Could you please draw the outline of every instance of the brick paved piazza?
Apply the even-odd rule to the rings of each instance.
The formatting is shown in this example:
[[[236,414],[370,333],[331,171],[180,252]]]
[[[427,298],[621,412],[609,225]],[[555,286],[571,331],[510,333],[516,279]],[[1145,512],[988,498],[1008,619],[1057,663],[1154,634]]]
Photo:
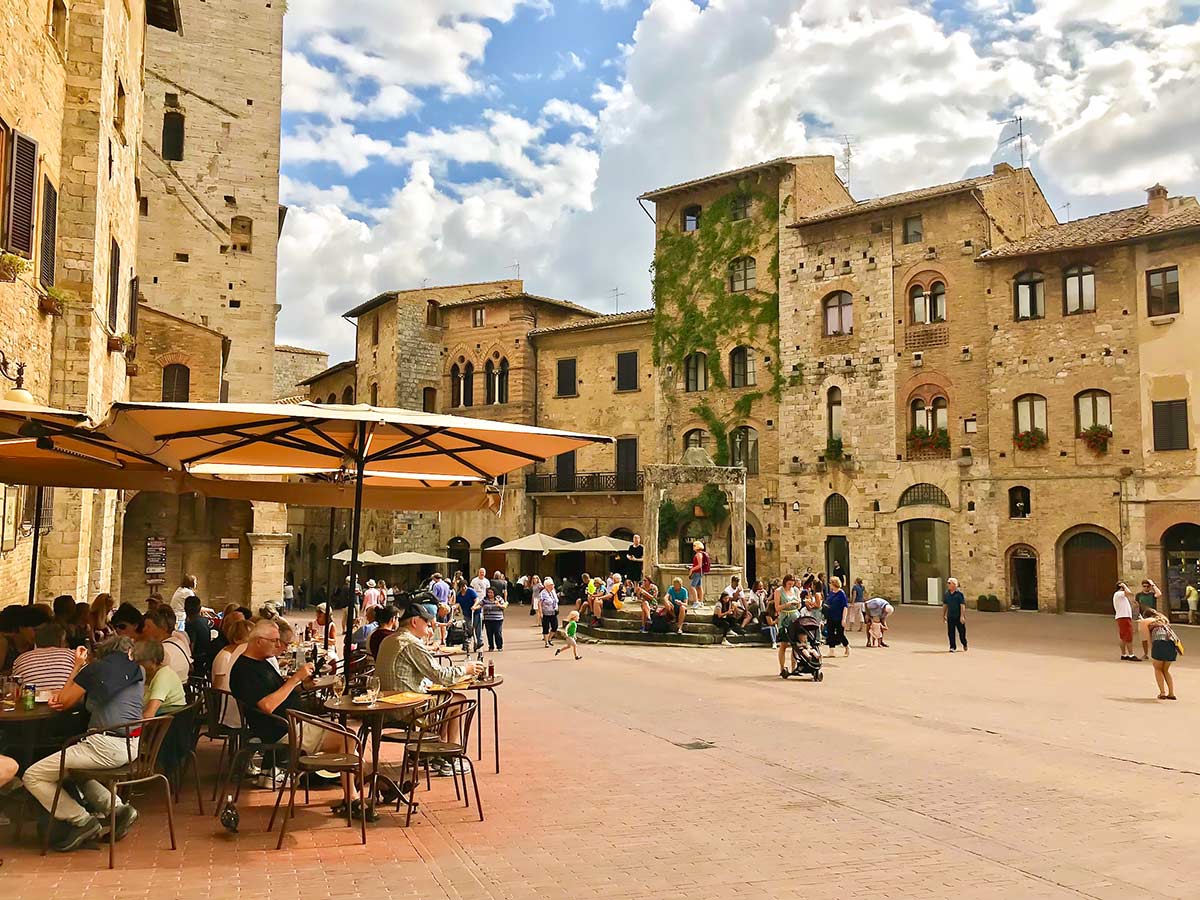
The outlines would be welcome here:
[[[181,850],[166,850],[165,820],[155,802],[140,802],[145,817],[118,849],[118,871],[109,874],[100,851],[41,857],[24,847],[4,846],[0,894],[6,898],[88,897],[511,898],[857,898],[861,897],[1094,898],[1197,897],[1200,893],[1200,807],[1197,803],[1200,680],[1191,653],[1176,666],[1179,703],[1156,702],[1150,663],[1120,663],[1105,618],[973,614],[970,653],[947,654],[937,611],[902,608],[895,615],[891,649],[859,650],[829,663],[824,684],[778,680],[771,651],[747,648],[586,647],[584,661],[548,660],[522,610],[511,609],[506,629],[511,645],[495,659],[503,675],[504,774],[480,766],[487,822],[455,804],[450,779],[436,780],[418,821],[406,831],[391,813],[370,828],[367,848],[329,816],[325,803],[299,815],[283,852],[265,834],[264,790],[242,807],[243,834],[230,838],[185,799],[179,810]],[[713,743],[711,749],[684,749],[698,741]]]

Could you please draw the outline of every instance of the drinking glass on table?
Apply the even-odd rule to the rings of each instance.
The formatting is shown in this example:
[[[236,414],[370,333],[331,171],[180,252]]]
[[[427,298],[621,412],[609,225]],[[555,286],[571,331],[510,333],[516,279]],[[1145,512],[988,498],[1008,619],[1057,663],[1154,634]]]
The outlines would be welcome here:
[[[369,699],[373,704],[378,698],[381,687],[381,682],[379,677],[375,676],[371,676],[366,679],[366,693]]]

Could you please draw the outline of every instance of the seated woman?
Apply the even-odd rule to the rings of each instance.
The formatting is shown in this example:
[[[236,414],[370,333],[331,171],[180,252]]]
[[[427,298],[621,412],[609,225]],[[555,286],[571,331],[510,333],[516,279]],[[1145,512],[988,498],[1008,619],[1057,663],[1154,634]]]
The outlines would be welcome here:
[[[144,712],[142,717],[149,718],[161,715],[167,715],[185,706],[187,702],[182,683],[177,673],[165,664],[165,654],[163,646],[159,641],[145,640],[134,645],[134,660],[143,668],[145,679],[145,686],[143,694]]]
[[[721,643],[725,646],[733,646],[728,640],[728,634],[731,630],[740,635],[744,633],[742,622],[747,614],[740,601],[740,595],[729,594],[726,588],[727,592],[722,594],[713,607],[712,622],[721,631],[722,639]]]

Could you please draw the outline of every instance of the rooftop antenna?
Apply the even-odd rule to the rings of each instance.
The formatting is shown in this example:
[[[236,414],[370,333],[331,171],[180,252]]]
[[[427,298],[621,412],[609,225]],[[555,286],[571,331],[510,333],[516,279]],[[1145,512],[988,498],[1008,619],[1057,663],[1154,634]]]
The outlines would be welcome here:
[[[856,136],[849,134],[841,134],[842,148],[841,158],[844,175],[843,180],[845,187],[848,193],[851,188],[852,160],[857,140]]]
[[[423,289],[427,288],[429,280],[429,279],[430,278],[427,277],[423,278],[421,284],[421,288]]]
[[[1017,116],[1007,122],[1006,125],[1016,125],[1017,131],[1015,135],[1000,143],[1002,148],[1015,142],[1018,147],[1020,163],[1020,169],[1022,173],[1021,185],[1022,205],[1022,237],[1028,236],[1030,229],[1030,215],[1027,186],[1025,182],[1026,163],[1025,144],[1026,136],[1023,129],[1023,120],[1022,116]]]
[[[613,300],[615,312],[620,313],[619,306],[620,297],[625,296],[625,292],[621,291],[618,287],[613,287],[609,292]]]
[[[1070,223],[1071,219],[1070,214],[1071,202],[1067,201],[1058,208],[1066,210],[1066,222]]]
[[[519,280],[521,276],[520,275],[520,264],[519,260],[515,260],[513,264],[504,268],[507,270],[514,270],[515,272],[514,278]]]

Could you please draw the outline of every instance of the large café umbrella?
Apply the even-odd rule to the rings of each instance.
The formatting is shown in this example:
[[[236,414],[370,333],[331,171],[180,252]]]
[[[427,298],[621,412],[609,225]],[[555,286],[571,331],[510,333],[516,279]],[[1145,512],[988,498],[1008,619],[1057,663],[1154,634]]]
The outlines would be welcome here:
[[[552,552],[567,552],[577,549],[577,544],[541,533],[535,533],[497,545],[488,548],[489,551],[518,551],[539,552],[546,555]]]
[[[476,419],[362,405],[115,403],[100,431],[113,439],[175,469],[199,476],[224,465],[249,473],[259,467],[287,467],[292,471],[352,480],[356,494],[351,543],[350,580],[356,583],[364,479],[400,476],[427,485],[444,478],[493,480],[527,465],[597,442],[611,442],[612,438]],[[346,617],[345,644],[347,659],[351,650],[354,597],[352,591]]]

